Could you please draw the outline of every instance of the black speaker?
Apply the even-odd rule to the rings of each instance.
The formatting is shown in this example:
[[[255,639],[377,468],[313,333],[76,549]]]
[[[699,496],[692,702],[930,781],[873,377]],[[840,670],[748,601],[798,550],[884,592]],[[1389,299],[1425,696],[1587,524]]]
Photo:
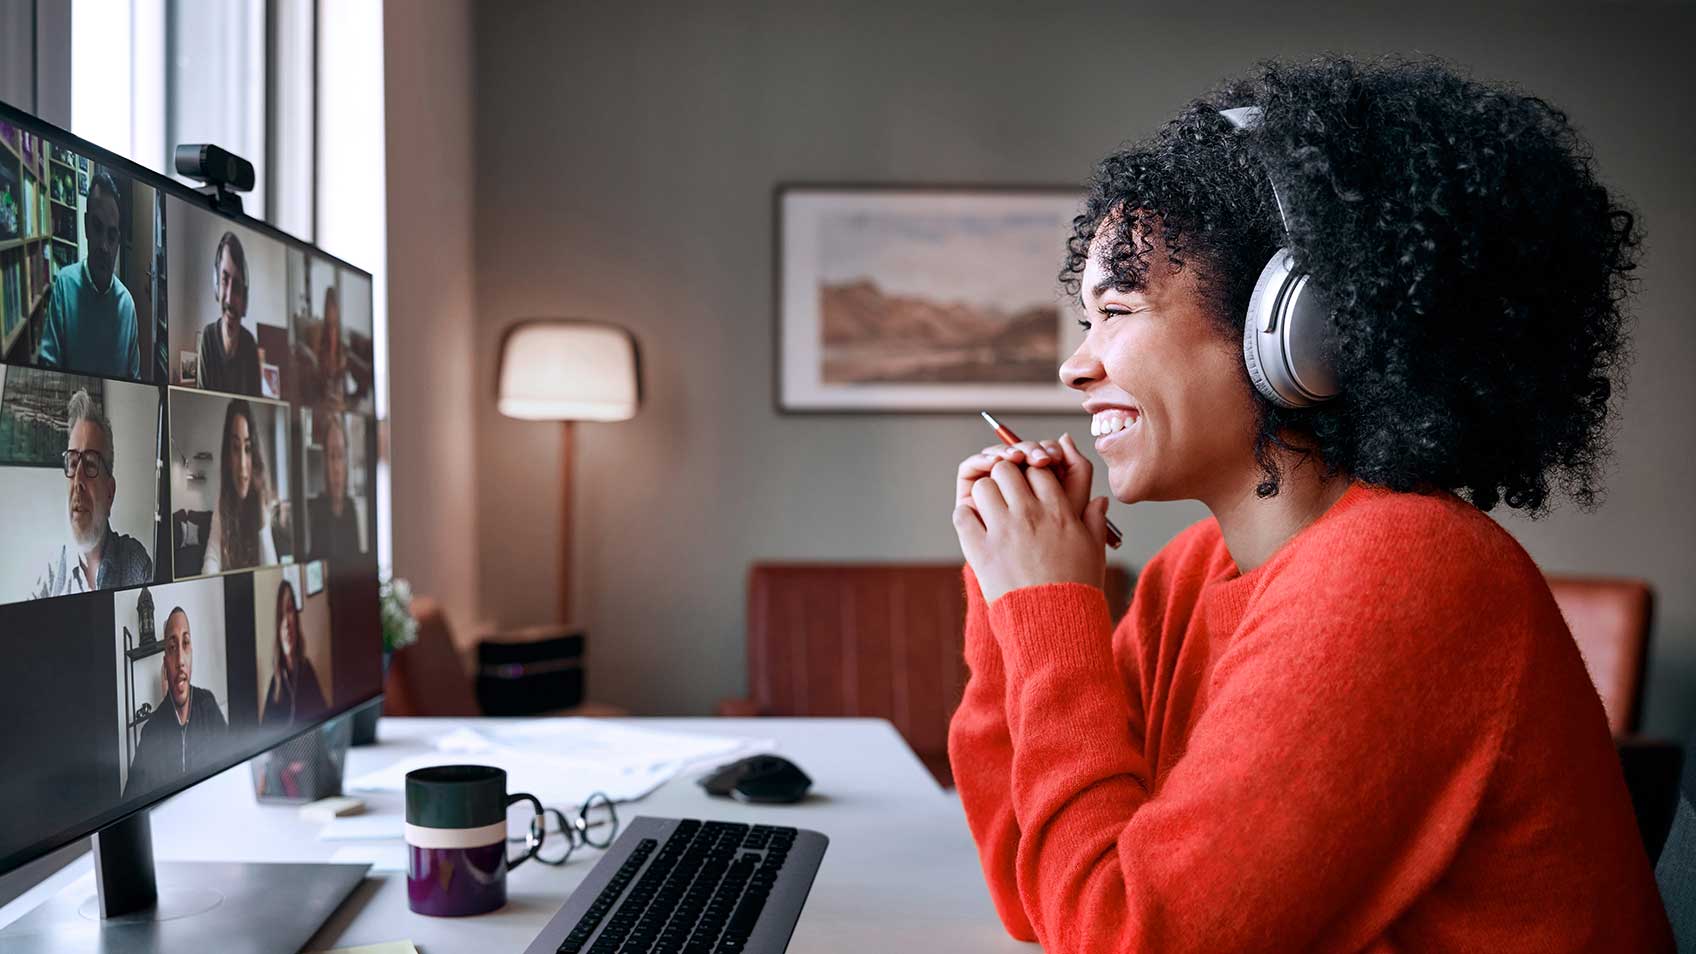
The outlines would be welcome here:
[[[577,632],[546,639],[518,642],[479,642],[476,695],[483,713],[490,716],[528,716],[579,706],[585,696],[583,659],[586,636]]]

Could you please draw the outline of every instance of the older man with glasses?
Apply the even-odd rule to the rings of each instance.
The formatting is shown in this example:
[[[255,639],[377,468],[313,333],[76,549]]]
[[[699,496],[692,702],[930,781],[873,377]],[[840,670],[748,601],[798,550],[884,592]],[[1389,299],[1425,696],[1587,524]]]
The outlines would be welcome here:
[[[67,486],[67,524],[71,541],[61,546],[36,585],[32,599],[145,584],[153,580],[153,562],[145,546],[135,538],[114,531],[109,521],[117,486],[114,474],[113,438],[110,423],[85,390],[78,390],[68,401],[69,430],[67,448],[62,456]]]

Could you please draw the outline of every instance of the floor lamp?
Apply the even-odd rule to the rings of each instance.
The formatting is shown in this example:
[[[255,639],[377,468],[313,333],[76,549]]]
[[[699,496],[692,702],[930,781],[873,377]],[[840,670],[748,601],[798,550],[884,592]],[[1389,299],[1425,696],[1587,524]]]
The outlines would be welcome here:
[[[561,566],[559,609],[562,623],[572,623],[571,582],[573,423],[578,421],[609,422],[633,418],[640,404],[640,371],[638,343],[629,331],[609,323],[570,319],[538,319],[522,321],[510,326],[503,335],[498,380],[498,409],[505,416],[525,420],[562,421]]]

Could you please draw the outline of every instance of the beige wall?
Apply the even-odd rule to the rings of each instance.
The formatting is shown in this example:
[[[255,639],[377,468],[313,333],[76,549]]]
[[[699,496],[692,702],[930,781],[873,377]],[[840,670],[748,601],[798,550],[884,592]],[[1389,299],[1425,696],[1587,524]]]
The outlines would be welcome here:
[[[468,0],[439,0],[427,6],[391,3],[384,18],[388,212],[388,283],[394,571],[440,601],[459,632],[465,633],[476,612],[473,488],[473,323],[477,310],[473,294],[473,223],[474,183],[472,13]]]
[[[1650,243],[1642,276],[1636,370],[1622,411],[1609,502],[1593,516],[1563,510],[1536,525],[1505,521],[1546,568],[1649,576],[1660,590],[1649,727],[1674,732],[1696,723],[1696,509],[1685,504],[1686,462],[1696,459],[1696,341],[1686,316],[1696,293],[1696,198],[1688,175],[1696,128],[1666,111],[1688,91],[1687,48],[1696,13],[1670,5],[1523,6],[1487,12],[1396,4],[1334,6],[1092,4],[1063,19],[1025,3],[873,4],[565,4],[533,2],[476,7],[476,374],[471,415],[475,428],[479,608],[512,625],[551,619],[555,607],[558,427],[505,421],[492,410],[494,347],[501,326],[522,316],[564,315],[620,321],[643,345],[648,404],[634,422],[579,427],[574,568],[579,615],[591,635],[591,694],[645,713],[700,713],[745,687],[743,647],[745,571],[752,560],[958,558],[948,507],[954,464],[991,437],[974,417],[778,416],[772,396],[772,185],[785,180],[968,183],[1077,182],[1118,141],[1147,133],[1188,99],[1265,55],[1428,50],[1471,65],[1485,78],[1516,80],[1565,107],[1594,142],[1601,172],[1644,210]],[[1202,510],[1196,504],[1115,506],[1129,561],[1139,564]],[[1032,435],[1087,427],[1084,417],[1012,417],[1014,429]],[[404,359],[406,270],[396,268],[397,383]],[[461,199],[431,188],[432,226],[462,213]],[[397,551],[428,542],[416,528],[404,538],[403,475],[397,472]],[[462,101],[437,78],[420,76],[456,117]],[[427,304],[444,315],[451,310],[438,284]],[[391,69],[391,110],[408,107]],[[444,337],[417,359],[443,362]],[[391,169],[415,149],[391,144]],[[443,162],[433,139],[418,161]],[[397,446],[405,401],[396,389]],[[390,241],[410,241],[397,218]],[[438,546],[459,539],[437,527]]]

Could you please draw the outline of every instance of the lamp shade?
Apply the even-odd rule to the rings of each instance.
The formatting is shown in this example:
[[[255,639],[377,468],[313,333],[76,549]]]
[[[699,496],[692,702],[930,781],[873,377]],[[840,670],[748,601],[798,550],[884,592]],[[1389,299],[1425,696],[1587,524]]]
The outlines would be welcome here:
[[[641,401],[637,342],[627,330],[608,323],[566,319],[545,319],[520,322],[507,330],[503,339],[498,380],[498,410],[506,416],[528,420],[617,421],[633,418]]]

